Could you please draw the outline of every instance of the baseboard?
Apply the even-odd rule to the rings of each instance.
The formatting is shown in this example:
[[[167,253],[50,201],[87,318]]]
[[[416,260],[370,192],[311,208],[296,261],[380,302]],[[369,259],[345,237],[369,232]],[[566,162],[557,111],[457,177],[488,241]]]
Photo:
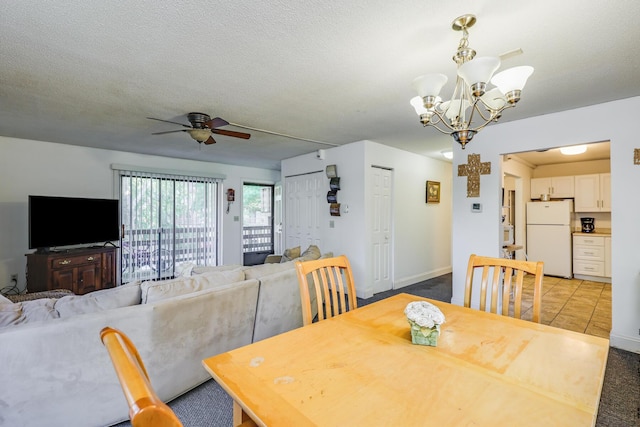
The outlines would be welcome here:
[[[640,353],[640,339],[637,337],[633,337],[615,334],[612,330],[609,340],[610,340],[610,346],[631,352]]]
[[[408,286],[446,274],[453,272],[452,271],[452,266],[447,267],[426,272],[413,276],[407,277],[394,281],[393,289],[399,289]]]

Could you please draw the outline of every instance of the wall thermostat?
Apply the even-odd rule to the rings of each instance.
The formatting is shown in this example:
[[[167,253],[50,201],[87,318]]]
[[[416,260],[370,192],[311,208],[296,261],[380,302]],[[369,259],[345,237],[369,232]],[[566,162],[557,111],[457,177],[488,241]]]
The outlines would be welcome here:
[[[480,203],[472,203],[471,206],[471,211],[475,213],[482,212],[482,204]]]

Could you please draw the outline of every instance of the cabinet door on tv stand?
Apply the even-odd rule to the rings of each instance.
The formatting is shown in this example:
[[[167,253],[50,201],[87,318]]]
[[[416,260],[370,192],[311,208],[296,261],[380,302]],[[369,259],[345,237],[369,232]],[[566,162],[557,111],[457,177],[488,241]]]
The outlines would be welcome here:
[[[72,290],[75,294],[74,285],[76,282],[76,273],[75,269],[64,269],[60,270],[51,270],[51,281],[50,286],[47,288],[51,290],[60,289],[65,289]]]
[[[89,265],[83,266],[77,268],[77,280],[75,289],[73,291],[78,295],[82,295],[96,290],[101,289],[100,282],[101,277],[100,267],[94,263]]]
[[[102,268],[101,289],[110,288],[115,286],[116,257],[116,253],[115,248],[109,251],[105,251],[102,255]]]

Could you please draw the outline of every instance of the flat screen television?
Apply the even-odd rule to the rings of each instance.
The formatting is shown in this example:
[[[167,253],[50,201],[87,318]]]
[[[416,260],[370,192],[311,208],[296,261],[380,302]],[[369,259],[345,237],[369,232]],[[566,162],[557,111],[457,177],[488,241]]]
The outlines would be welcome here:
[[[115,199],[102,199],[42,196],[30,195],[28,206],[29,217],[28,221],[29,235],[29,249],[36,249],[40,252],[46,252],[53,247],[101,243],[119,240],[120,235],[119,216],[119,201]]]

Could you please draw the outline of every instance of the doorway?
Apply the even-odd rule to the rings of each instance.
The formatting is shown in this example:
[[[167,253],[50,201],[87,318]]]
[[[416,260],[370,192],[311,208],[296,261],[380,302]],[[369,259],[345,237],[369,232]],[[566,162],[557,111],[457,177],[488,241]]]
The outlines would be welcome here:
[[[274,230],[273,215],[274,185],[253,183],[244,183],[242,192],[243,202],[242,206],[243,210],[243,240],[242,244],[243,248],[243,265],[247,266],[252,265],[262,264],[268,255],[274,253]]]

